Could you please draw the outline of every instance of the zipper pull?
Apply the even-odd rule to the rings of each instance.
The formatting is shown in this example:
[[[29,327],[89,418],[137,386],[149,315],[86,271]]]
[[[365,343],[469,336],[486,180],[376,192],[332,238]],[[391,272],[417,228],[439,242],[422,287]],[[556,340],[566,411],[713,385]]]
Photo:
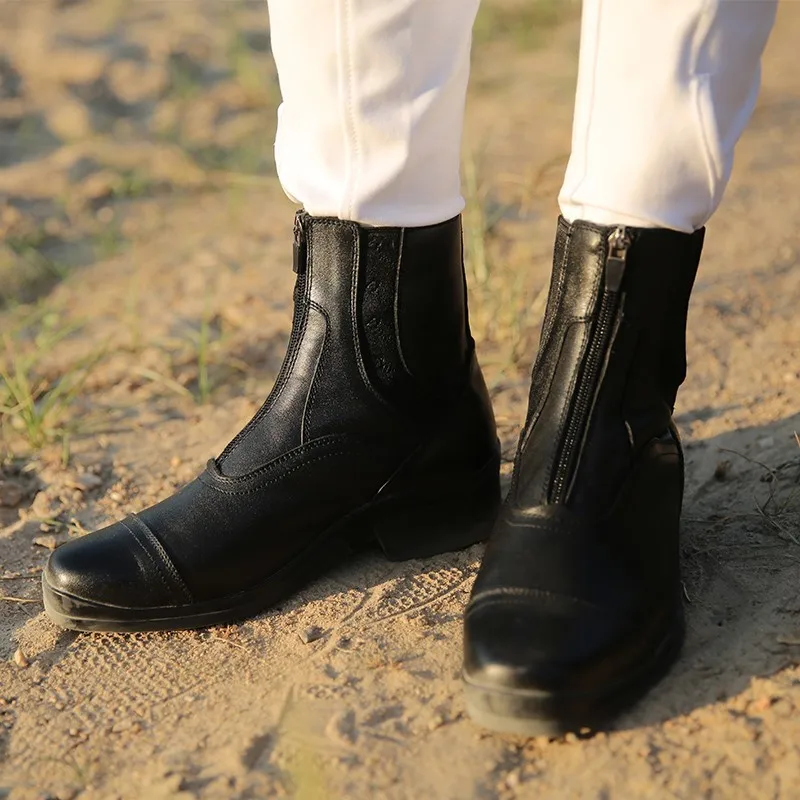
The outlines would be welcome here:
[[[605,285],[606,291],[615,293],[620,290],[626,266],[627,255],[631,242],[631,237],[625,227],[621,226],[614,229],[608,237],[608,254],[605,266]]]
[[[293,260],[293,270],[297,275],[305,271],[307,257],[306,236],[303,221],[304,212],[298,211],[295,216],[294,225]]]

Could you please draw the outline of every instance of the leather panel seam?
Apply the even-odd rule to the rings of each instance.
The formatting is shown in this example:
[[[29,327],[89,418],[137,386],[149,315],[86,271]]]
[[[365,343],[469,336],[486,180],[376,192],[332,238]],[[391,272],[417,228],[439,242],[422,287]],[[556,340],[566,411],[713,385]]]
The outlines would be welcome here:
[[[253,471],[239,476],[215,475],[207,470],[198,477],[206,485],[214,487],[218,484],[229,485],[237,485],[279,468],[284,463],[310,450],[339,443],[350,438],[345,434],[330,434],[310,441],[290,451],[285,453]]]
[[[140,534],[132,527],[128,523],[128,518],[120,522],[130,534],[147,557],[155,572],[161,584],[167,593],[168,598],[172,595],[174,588],[167,579],[164,573],[162,564],[157,561],[153,554],[140,537]],[[149,540],[146,540],[149,545]]]
[[[566,239],[562,258],[557,271],[557,282],[553,296],[553,310],[551,316],[545,319],[540,336],[539,355],[536,359],[532,371],[532,375],[536,375],[541,364],[540,357],[543,358],[552,338],[557,333],[557,325],[560,315],[557,311],[561,309],[566,282],[566,268],[569,252],[569,244],[572,230],[568,227],[565,235]],[[552,390],[552,384],[555,375],[553,371],[547,387],[535,412],[528,415],[526,422],[528,429],[528,434],[523,445],[526,444]]]
[[[409,367],[403,351],[400,332],[400,283],[404,249],[405,243],[405,228],[401,228],[398,256],[395,272],[394,297],[393,306],[395,334],[397,351],[405,372],[409,377],[413,378],[414,376]]]
[[[306,399],[301,425],[300,436],[300,442],[301,446],[305,444],[305,437],[317,390],[316,380],[318,376],[322,371],[322,363],[326,345],[328,340],[330,328],[330,321],[329,316],[324,308],[316,302],[311,301],[308,306],[322,315],[325,325],[325,329],[310,386]]]
[[[162,563],[166,568],[170,576],[182,591],[187,599],[191,602],[193,598],[192,594],[188,587],[185,583],[161,542],[152,530],[148,527],[146,523],[134,514],[128,516],[129,521],[135,523],[140,531],[155,550]]]
[[[234,490],[212,485],[211,488],[215,489],[222,494],[232,496],[236,496],[252,494],[260,491],[267,487],[281,482],[288,476],[301,469],[310,465],[334,456],[345,455],[355,451],[340,450],[323,454],[317,457],[301,463],[285,471],[279,476],[271,480],[260,482],[256,486],[245,489]]]

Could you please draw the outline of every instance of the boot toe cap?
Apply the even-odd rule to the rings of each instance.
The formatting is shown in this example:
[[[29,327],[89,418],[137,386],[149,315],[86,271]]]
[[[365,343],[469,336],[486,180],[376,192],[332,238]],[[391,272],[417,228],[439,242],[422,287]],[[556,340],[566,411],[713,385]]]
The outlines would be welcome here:
[[[543,593],[535,599],[512,596],[473,601],[465,616],[465,673],[467,680],[502,690],[517,690],[557,694],[568,692],[596,691],[615,670],[610,663],[617,660],[619,643],[625,638],[625,623],[603,609],[573,598]]]
[[[106,528],[62,545],[52,553],[44,570],[43,579],[50,591],[50,599],[57,598],[119,608],[138,608],[155,607],[173,601],[173,593],[153,555],[124,522],[118,522]]]

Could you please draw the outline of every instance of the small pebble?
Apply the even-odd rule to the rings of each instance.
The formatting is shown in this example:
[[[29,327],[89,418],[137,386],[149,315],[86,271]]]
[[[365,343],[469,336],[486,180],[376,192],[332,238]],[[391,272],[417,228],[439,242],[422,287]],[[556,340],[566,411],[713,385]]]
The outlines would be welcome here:
[[[310,626],[299,632],[300,639],[304,644],[308,644],[323,637],[324,633],[324,630],[317,626]]]
[[[55,535],[51,534],[47,534],[35,537],[33,540],[33,544],[53,551],[58,545],[58,541]]]
[[[15,652],[13,656],[14,663],[19,667],[24,668],[28,667],[30,663],[29,661],[21,649],[18,648]]]

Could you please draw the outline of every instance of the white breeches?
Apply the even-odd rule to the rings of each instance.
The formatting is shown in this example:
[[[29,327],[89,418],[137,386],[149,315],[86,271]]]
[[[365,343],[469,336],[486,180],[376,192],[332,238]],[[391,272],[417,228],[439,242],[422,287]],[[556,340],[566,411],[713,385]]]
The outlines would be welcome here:
[[[464,204],[460,189],[460,148],[469,65],[471,30],[479,0],[269,0],[272,40],[282,94],[275,148],[278,174],[286,193],[314,215],[337,217],[375,225],[416,226],[438,223],[459,213]],[[559,200],[564,217],[601,223],[670,228],[689,232],[705,224],[719,204],[731,172],[734,148],[753,110],[759,86],[761,55],[774,21],[777,0],[584,0],[579,68],[571,154]]]

